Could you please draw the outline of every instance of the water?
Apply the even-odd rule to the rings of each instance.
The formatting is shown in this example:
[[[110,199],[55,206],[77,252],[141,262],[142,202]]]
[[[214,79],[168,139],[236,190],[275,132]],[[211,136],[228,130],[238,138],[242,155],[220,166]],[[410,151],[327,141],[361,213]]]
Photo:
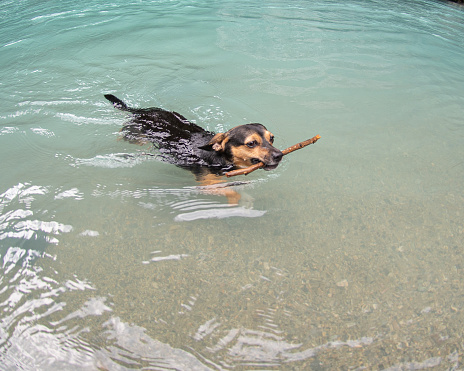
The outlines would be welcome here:
[[[431,1],[268,1],[153,1],[149,2],[31,1],[2,1],[0,45],[0,266],[0,368],[33,370],[158,369],[198,370],[211,369],[462,369],[464,306],[463,292],[464,134],[464,9],[451,3]],[[188,172],[152,158],[152,149],[118,141],[118,132],[126,117],[102,97],[111,92],[136,107],[157,106],[176,111],[209,130],[220,131],[249,122],[263,122],[276,136],[276,146],[282,149],[320,133],[320,142],[287,156],[276,170],[227,180],[243,196],[239,205],[229,206],[223,197],[205,192]]]

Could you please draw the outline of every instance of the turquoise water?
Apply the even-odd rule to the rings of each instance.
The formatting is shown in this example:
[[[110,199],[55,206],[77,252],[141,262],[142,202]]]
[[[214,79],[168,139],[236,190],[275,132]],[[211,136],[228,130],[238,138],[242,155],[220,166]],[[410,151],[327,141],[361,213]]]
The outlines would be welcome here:
[[[0,257],[0,369],[51,370],[142,369],[212,370],[451,369],[462,369],[464,308],[464,159],[464,8],[451,3],[434,1],[229,1],[59,1],[37,2],[4,0],[0,6]],[[118,141],[118,131],[128,117],[113,108],[102,95],[109,92],[137,107],[157,106],[176,111],[209,130],[220,131],[249,122],[263,122],[276,136],[275,146],[282,149],[320,133],[318,143],[288,155],[276,170],[225,180],[243,196],[238,206],[229,206],[224,198],[199,187],[190,173],[149,156],[154,149]]]

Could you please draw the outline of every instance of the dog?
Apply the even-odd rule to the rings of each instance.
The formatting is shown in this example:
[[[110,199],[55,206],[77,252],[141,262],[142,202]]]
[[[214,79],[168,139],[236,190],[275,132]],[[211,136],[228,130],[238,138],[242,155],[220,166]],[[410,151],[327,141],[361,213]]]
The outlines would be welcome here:
[[[273,146],[274,136],[263,124],[253,123],[236,126],[224,133],[215,133],[207,130],[189,121],[179,113],[169,111],[159,108],[148,108],[142,109],[128,107],[123,101],[111,94],[106,94],[105,98],[112,103],[115,108],[132,114],[131,118],[121,129],[122,137],[129,142],[139,144],[152,143],[158,150],[158,156],[161,160],[191,171],[202,185],[213,185],[221,182],[220,178],[226,172],[234,169],[245,168],[260,162],[264,163],[264,170],[273,170],[278,166],[283,156],[282,152]],[[217,193],[225,195],[231,204],[237,203],[241,196],[236,192],[222,187],[209,193]]]

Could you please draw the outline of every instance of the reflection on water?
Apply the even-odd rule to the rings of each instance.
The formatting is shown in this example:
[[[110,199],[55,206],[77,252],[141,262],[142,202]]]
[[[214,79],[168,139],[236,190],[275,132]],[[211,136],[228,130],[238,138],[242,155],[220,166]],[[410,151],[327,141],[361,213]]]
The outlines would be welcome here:
[[[126,367],[167,367],[196,370],[208,369],[189,353],[166,345],[147,336],[143,328],[125,323],[112,314],[111,306],[106,305],[107,298],[95,296],[95,289],[89,282],[80,280],[76,277],[62,282],[56,282],[56,275],[46,276],[42,270],[30,264],[30,259],[24,259],[23,263],[15,267],[19,251],[9,252],[4,256],[3,288],[0,295],[3,300],[0,305],[3,311],[0,333],[0,343],[2,347],[2,369],[46,369],[122,369]],[[102,332],[97,338],[92,337],[93,343],[88,341],[89,333],[94,332],[87,326],[82,326],[83,319],[90,324],[96,315],[99,319],[99,327]],[[83,302],[84,293],[88,291],[89,300]],[[78,309],[69,311],[68,305]],[[144,362],[133,361],[134,357]],[[44,256],[46,260],[52,257]],[[55,316],[60,319],[54,321]]]
[[[55,236],[61,233],[66,233],[72,231],[72,226],[63,224],[55,221],[45,221],[34,219],[34,213],[31,209],[31,205],[37,196],[47,195],[48,191],[47,188],[33,185],[21,183],[13,187],[0,194],[0,240],[5,240],[6,244],[13,243],[10,239],[19,240],[21,244],[31,240],[38,241],[44,241],[44,243],[58,243],[59,241]]]
[[[176,221],[191,221],[201,219],[219,218],[218,219],[233,217],[244,217],[249,218],[260,217],[264,215],[266,211],[255,210],[244,206],[240,206],[218,203],[213,203],[209,201],[205,202],[200,200],[201,201],[175,203],[172,207],[180,212],[174,219]]]
[[[295,186],[280,187],[287,181],[279,177],[271,208],[263,206],[267,199],[255,200],[256,207],[269,211],[250,226],[246,218],[215,219],[214,223],[203,223],[202,219],[186,223],[174,223],[172,216],[184,208],[217,206],[213,199],[209,203],[203,198],[194,200],[177,193],[162,196],[178,198],[164,203],[171,211],[161,223],[153,215],[160,210],[145,206],[159,204],[160,191],[138,193],[108,215],[92,221],[92,229],[85,229],[88,224],[76,218],[71,230],[62,234],[52,229],[40,232],[53,235],[60,242],[49,245],[44,252],[11,246],[3,255],[1,303],[2,312],[1,339],[5,367],[34,366],[43,369],[99,368],[114,369],[138,368],[223,369],[232,367],[268,369],[285,367],[326,368],[347,363],[361,367],[370,356],[385,369],[458,368],[463,303],[460,298],[462,270],[460,244],[464,228],[453,216],[461,212],[453,195],[426,201],[433,207],[407,196],[389,195],[380,203],[375,195],[342,199],[319,192],[306,195],[304,210],[296,206],[303,200],[285,198],[286,192],[296,192]],[[93,197],[106,212],[115,199],[126,199],[125,193],[83,193],[72,190],[56,192],[55,200],[81,203]],[[28,196],[29,207],[47,194],[30,185],[5,192],[3,205],[11,205],[12,200]],[[446,217],[451,221],[447,227],[432,224]]]
[[[3,2],[1,7],[0,77],[0,369],[49,370],[111,370],[144,369],[211,370],[462,369],[464,302],[463,295],[464,254],[463,138],[464,76],[462,71],[464,18],[462,8],[436,1],[383,2],[284,2],[222,1],[206,3],[164,0],[152,2]],[[223,131],[247,122],[262,122],[276,134],[276,147],[285,148],[317,133],[324,138],[316,145],[291,154],[272,172],[260,171],[209,187],[200,187],[189,172],[158,161],[154,149],[117,141],[125,116],[108,105],[102,94],[114,91],[134,107],[158,106],[179,112],[208,130]],[[241,193],[240,204],[231,206],[217,191],[224,188]]]

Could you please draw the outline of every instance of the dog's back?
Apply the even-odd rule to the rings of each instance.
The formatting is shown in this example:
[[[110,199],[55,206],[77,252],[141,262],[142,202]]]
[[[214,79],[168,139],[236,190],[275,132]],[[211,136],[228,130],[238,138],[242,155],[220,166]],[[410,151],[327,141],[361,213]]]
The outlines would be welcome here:
[[[125,124],[121,130],[123,138],[131,143],[142,144],[149,142],[154,144],[158,151],[158,157],[162,160],[183,167],[192,168],[205,166],[219,169],[230,168],[224,159],[216,154],[214,151],[207,151],[200,148],[208,144],[215,134],[206,130],[199,126],[189,121],[179,113],[169,111],[159,108],[150,108],[140,109],[128,107],[125,103],[113,95],[109,94],[104,97],[112,102],[114,107],[132,114],[130,120]]]

